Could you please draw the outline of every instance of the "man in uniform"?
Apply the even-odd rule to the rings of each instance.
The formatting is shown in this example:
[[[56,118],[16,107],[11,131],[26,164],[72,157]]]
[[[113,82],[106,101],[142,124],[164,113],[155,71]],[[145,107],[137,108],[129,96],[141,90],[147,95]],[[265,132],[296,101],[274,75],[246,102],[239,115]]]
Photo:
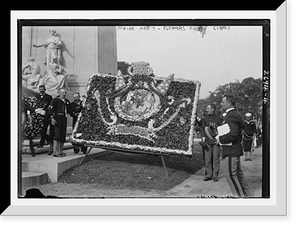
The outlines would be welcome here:
[[[41,138],[38,146],[37,147],[37,148],[41,148],[46,144],[46,140],[48,143],[49,139],[49,138],[47,134],[48,125],[50,124],[49,121],[49,116],[47,112],[47,110],[50,104],[51,99],[52,101],[52,96],[49,95],[45,93],[46,91],[46,89],[44,85],[40,85],[39,88],[39,95],[36,96],[38,101],[42,104],[42,105],[41,109],[43,110],[45,115],[43,121],[43,125],[40,135],[41,133]]]
[[[204,148],[204,156],[205,174],[204,181],[212,180],[216,183],[219,179],[218,177],[220,165],[220,146],[216,144],[216,143],[215,139],[211,136],[207,130],[211,128],[215,129],[223,123],[223,119],[219,116],[215,114],[216,108],[217,107],[213,104],[209,104],[206,108],[206,114],[207,114],[203,120],[202,125],[203,125],[202,132],[201,136],[203,136],[202,140],[206,145]]]
[[[67,114],[69,114],[73,117],[74,116],[70,106],[70,102],[66,97],[66,91],[63,87],[58,90],[59,96],[51,100],[49,108],[49,112],[51,123],[54,127],[53,148],[53,156],[56,157],[62,157],[66,155],[63,153],[63,149],[64,143],[66,139],[67,121]]]
[[[252,161],[252,154],[254,150],[253,144],[254,142],[254,137],[257,132],[255,120],[252,120],[252,114],[250,113],[246,113],[245,116],[244,124],[243,139],[243,145],[244,157],[245,155],[244,161]]]
[[[222,98],[221,109],[226,111],[226,114],[224,122],[229,126],[229,132],[225,134],[221,135],[217,135],[215,138],[219,144],[223,144],[223,156],[225,159],[225,176],[231,190],[234,196],[241,197],[247,197],[251,196],[250,190],[241,168],[240,158],[243,154],[242,143],[241,145],[242,137],[242,131],[244,127],[242,119],[238,113],[235,109],[235,98],[231,95],[227,95]]]
[[[74,100],[71,104],[71,108],[73,112],[73,119],[72,128],[74,129],[76,123],[78,118],[78,116],[81,111],[83,107],[82,105],[82,101],[80,99],[80,94],[78,93],[76,93],[72,96],[74,96]],[[87,150],[87,147],[83,146],[81,148],[81,152],[82,150],[83,154],[85,154]],[[74,152],[75,154],[79,153],[79,147],[75,146],[74,147]]]

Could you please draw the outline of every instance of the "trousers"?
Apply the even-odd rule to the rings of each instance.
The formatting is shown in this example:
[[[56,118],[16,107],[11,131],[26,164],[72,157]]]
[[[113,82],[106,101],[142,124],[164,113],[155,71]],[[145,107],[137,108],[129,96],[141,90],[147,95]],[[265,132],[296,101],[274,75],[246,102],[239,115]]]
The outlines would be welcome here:
[[[240,157],[225,157],[225,176],[230,188],[233,195],[237,197],[251,197],[252,195],[245,177],[241,168]]]
[[[41,138],[39,143],[40,145],[44,145],[46,140],[49,141],[47,134],[47,132],[48,126],[50,122],[49,121],[49,116],[45,116],[43,122],[43,126],[41,130]]]
[[[246,140],[244,137],[243,142],[243,151],[246,152],[251,152],[252,150],[253,138],[249,139]]]
[[[63,116],[61,117],[60,118],[59,116],[55,118],[56,122],[57,122],[54,126],[54,133],[53,140],[55,140],[59,142],[64,143],[66,139],[67,123],[67,118]]]
[[[209,145],[208,143],[207,147],[204,152],[205,171],[205,177],[212,178],[218,178],[219,171],[220,165],[220,147],[216,145]]]

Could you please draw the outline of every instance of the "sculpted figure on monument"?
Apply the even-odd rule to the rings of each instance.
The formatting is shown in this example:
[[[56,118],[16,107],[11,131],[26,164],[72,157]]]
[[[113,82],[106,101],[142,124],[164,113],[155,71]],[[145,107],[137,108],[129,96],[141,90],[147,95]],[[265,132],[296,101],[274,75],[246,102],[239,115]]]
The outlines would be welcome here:
[[[43,84],[46,86],[47,92],[51,95],[52,95],[56,94],[58,89],[65,86],[67,76],[67,72],[66,72],[64,67],[60,65],[60,59],[56,56],[54,55],[52,60],[53,61],[49,63],[49,68],[46,75],[45,74],[44,79],[42,83]]]
[[[51,36],[47,39],[45,40],[43,44],[37,45],[33,44],[35,45],[32,46],[37,48],[42,47],[46,48],[46,54],[44,63],[46,66],[46,72],[44,76],[40,79],[39,84],[43,84],[46,88],[48,93],[53,96],[57,95],[57,90],[60,88],[65,86],[66,82],[67,74],[64,67],[61,64],[61,52],[62,42],[55,29],[51,28],[50,27],[49,32]]]
[[[38,90],[38,87],[41,76],[40,73],[40,68],[38,64],[36,63],[34,58],[32,57],[28,57],[28,63],[25,64],[22,69],[22,76],[23,80],[22,81],[22,85],[23,85],[30,89],[37,90]]]
[[[45,41],[43,44],[37,45],[34,44],[33,47],[39,48],[40,47],[45,47],[46,49],[46,54],[44,63],[46,66],[46,72],[47,70],[48,72],[50,63],[53,61],[54,56],[56,56],[60,61],[61,59],[61,48],[62,42],[58,36],[55,29],[52,28],[48,30],[51,36],[47,39]]]

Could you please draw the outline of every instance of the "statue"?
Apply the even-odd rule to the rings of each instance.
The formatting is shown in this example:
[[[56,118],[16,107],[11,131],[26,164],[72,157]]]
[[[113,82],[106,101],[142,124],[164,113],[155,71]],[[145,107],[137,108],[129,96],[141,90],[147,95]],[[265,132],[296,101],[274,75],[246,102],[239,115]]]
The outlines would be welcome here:
[[[55,55],[54,55],[52,60],[53,61],[49,63],[49,68],[45,76],[44,77],[43,83],[46,87],[48,94],[52,95],[56,95],[57,94],[57,90],[62,87],[65,87],[66,80],[67,76],[68,75],[63,66],[61,66],[59,57]]]
[[[45,41],[43,44],[37,45],[34,44],[33,47],[37,48],[42,47],[46,48],[46,54],[45,58],[44,63],[46,66],[46,72],[44,76],[39,78],[40,79],[38,83],[39,84],[44,84],[47,90],[47,93],[54,96],[57,95],[57,90],[60,88],[65,86],[66,82],[67,74],[64,67],[61,64],[61,50],[62,42],[55,29],[51,28],[50,27],[49,32],[51,36],[47,39]]]
[[[51,35],[51,37],[45,40],[44,44],[36,45],[34,43],[33,47],[39,48],[40,47],[45,47],[46,49],[46,54],[44,63],[46,66],[46,70],[48,73],[50,63],[53,61],[54,56],[56,56],[61,62],[61,48],[62,42],[58,36],[55,29],[52,28],[48,30]]]
[[[23,85],[30,89],[37,90],[38,90],[39,82],[41,77],[40,72],[40,68],[38,64],[36,63],[34,58],[32,57],[28,57],[28,62],[22,69],[22,80],[23,78],[22,85]]]

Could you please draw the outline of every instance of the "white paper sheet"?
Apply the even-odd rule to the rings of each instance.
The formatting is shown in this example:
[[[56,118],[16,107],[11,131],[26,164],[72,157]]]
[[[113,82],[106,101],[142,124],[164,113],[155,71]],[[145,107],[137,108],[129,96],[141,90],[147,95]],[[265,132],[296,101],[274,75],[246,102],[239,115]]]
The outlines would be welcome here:
[[[227,123],[223,125],[217,127],[219,137],[220,136],[224,135],[230,132],[230,128],[228,124]],[[233,143],[222,144],[220,143],[221,146],[231,146],[232,144]]]

